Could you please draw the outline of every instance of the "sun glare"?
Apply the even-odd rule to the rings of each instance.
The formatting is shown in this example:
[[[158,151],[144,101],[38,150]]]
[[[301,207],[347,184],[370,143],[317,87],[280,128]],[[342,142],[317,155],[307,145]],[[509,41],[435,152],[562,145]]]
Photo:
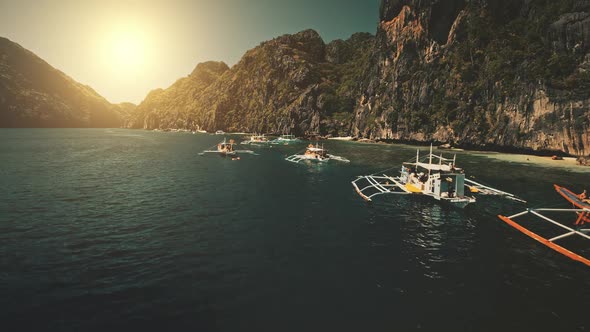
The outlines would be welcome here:
[[[121,34],[112,41],[111,56],[112,61],[120,67],[137,66],[141,65],[144,59],[145,53],[145,48],[143,42],[136,36],[128,34]]]
[[[148,44],[148,39],[145,33],[139,29],[135,29],[128,27],[121,27],[117,29],[113,29],[103,41],[102,49],[104,66],[109,70],[122,74],[137,74],[145,70],[150,54],[150,48]]]

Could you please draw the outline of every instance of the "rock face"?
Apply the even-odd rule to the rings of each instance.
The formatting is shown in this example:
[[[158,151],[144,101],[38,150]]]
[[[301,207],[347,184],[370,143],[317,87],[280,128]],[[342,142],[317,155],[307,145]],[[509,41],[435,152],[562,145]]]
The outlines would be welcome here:
[[[338,40],[326,45],[316,31],[307,30],[293,35],[285,35],[263,43],[246,53],[238,64],[229,69],[225,64],[213,62],[199,64],[191,75],[178,81],[168,89],[152,91],[139,106],[126,125],[132,128],[176,128],[216,130],[307,134],[330,133],[336,135],[351,132],[354,106],[361,92],[362,78],[368,76],[363,72],[368,66],[374,40],[372,35],[364,33],[355,34],[348,41]]]
[[[238,64],[229,69],[220,63],[201,64],[189,77],[181,79],[170,88],[151,92],[129,120],[127,126],[135,128],[179,128],[213,130],[352,136],[362,138],[420,141],[439,141],[479,148],[561,151],[572,154],[590,154],[590,2],[586,0],[382,0],[377,35],[357,34],[346,40],[336,40],[326,45],[315,31],[308,30],[292,35],[285,35],[264,43],[246,53]]]
[[[194,110],[198,109],[199,101],[206,98],[203,94],[207,88],[217,80],[225,72],[229,69],[225,63],[221,62],[208,62],[199,64],[188,77],[181,78],[166,90],[160,89],[151,91],[145,99],[128,118],[126,122],[127,127],[134,128],[184,128],[199,129],[201,125],[197,122],[200,117],[196,114],[194,114]]]
[[[121,127],[120,107],[111,104],[89,87],[75,81],[63,73],[57,70],[29,51],[5,38],[0,38],[0,127]]]
[[[590,120],[590,14],[588,1],[502,0],[471,1],[407,0],[385,1],[381,5],[381,21],[377,32],[372,72],[377,73],[371,80],[356,110],[353,134],[362,137],[425,141],[446,141],[467,146],[562,151],[573,154],[590,154],[589,126]]]

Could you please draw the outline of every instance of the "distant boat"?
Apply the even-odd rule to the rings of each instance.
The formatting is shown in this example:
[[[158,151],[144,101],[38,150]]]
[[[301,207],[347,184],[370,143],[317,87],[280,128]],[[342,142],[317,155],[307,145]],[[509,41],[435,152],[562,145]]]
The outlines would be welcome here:
[[[254,135],[250,136],[248,140],[240,142],[242,143],[240,144],[247,145],[256,145],[267,144],[271,142],[266,138],[264,134],[260,135]]]
[[[217,130],[215,133],[215,135],[224,135],[225,133],[225,132],[221,130]]]
[[[288,145],[292,143],[302,142],[301,141],[301,140],[297,138],[293,135],[287,134],[289,135],[283,135],[270,142],[273,144],[277,144]]]
[[[207,133],[207,131],[205,130],[196,130],[196,132],[201,133]]]
[[[284,159],[294,163],[298,163],[301,161],[306,161],[323,162],[333,160],[344,162],[351,162],[347,159],[339,156],[328,154],[328,150],[324,149],[323,146],[321,148],[316,142],[316,145],[310,144],[308,146],[303,154],[298,154],[290,156]]]
[[[249,150],[236,150],[235,148],[236,142],[232,139],[226,142],[225,138],[222,142],[218,143],[215,150],[206,150],[198,154],[201,155],[214,153],[212,154],[218,154],[222,156],[234,156],[238,154],[257,154],[253,151]]]

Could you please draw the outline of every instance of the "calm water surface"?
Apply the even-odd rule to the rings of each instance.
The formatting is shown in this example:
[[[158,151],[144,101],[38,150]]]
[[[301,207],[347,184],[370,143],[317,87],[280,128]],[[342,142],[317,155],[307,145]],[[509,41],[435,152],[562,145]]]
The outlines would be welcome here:
[[[342,142],[325,142],[333,153],[353,160],[350,164],[298,165],[283,161],[285,155],[300,151],[304,146],[281,146],[259,150],[260,156],[245,156],[239,161],[212,155],[202,157],[197,153],[217,143],[222,137],[204,134],[166,133],[112,129],[25,129],[0,131],[0,321],[4,330],[76,331],[133,330],[264,331],[577,331],[589,330],[590,269],[549,250],[500,222],[495,215],[523,210],[524,204],[486,196],[461,211],[422,197],[381,197],[369,205],[357,196],[349,182],[357,176],[399,165],[415,155],[414,147],[371,145]],[[458,154],[458,164],[480,180],[521,196],[536,206],[569,207],[551,188],[555,182],[575,190],[590,189],[590,170],[521,163],[517,159],[465,152]],[[574,243],[575,248],[588,248],[588,243]]]

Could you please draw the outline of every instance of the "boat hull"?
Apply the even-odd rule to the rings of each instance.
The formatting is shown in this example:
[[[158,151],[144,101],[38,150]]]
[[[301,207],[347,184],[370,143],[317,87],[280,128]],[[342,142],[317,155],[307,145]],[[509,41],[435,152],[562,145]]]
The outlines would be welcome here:
[[[446,199],[442,200],[450,204],[455,207],[460,208],[464,208],[468,205],[472,203],[475,203],[475,198],[460,198],[456,199]]]
[[[559,245],[548,239],[537,234],[522,226],[510,218],[502,215],[498,215],[498,218],[505,222],[507,224],[524,234],[533,239],[555,251],[571,259],[582,263],[590,267],[590,260],[575,253]]]

